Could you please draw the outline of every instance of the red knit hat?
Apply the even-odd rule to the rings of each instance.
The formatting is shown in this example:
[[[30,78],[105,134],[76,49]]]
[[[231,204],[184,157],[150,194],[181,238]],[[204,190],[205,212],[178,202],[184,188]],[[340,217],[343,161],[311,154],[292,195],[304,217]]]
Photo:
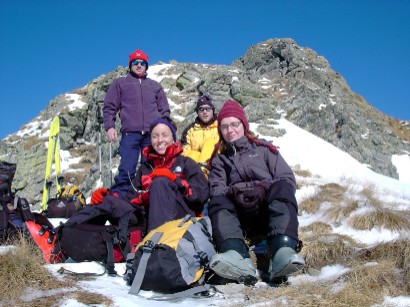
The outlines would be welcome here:
[[[135,51],[129,55],[129,66],[130,66],[132,61],[138,59],[140,59],[147,62],[148,65],[148,55],[144,53],[144,52],[140,50],[137,50]],[[147,64],[147,68],[148,70],[148,66]]]
[[[245,130],[244,128],[245,133],[249,131],[249,124],[243,109],[240,104],[236,102],[231,100],[227,100],[222,107],[219,113],[217,118],[218,124],[220,127],[222,119],[229,117],[234,117],[239,119],[243,123]]]

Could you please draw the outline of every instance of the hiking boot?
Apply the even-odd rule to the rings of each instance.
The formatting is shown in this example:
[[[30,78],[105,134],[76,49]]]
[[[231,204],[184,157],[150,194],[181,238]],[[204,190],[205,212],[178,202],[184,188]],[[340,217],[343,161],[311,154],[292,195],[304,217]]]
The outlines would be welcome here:
[[[287,276],[300,270],[304,267],[305,263],[304,259],[295,251],[297,244],[297,240],[285,235],[279,235],[277,236],[268,238],[268,245],[270,252],[271,258],[269,267],[270,281],[285,280]]]
[[[250,258],[243,258],[237,251],[233,250],[229,250],[225,252],[217,254],[213,256],[210,262],[210,267],[215,273],[224,278],[234,280],[247,285],[254,285],[257,281],[256,270]]]

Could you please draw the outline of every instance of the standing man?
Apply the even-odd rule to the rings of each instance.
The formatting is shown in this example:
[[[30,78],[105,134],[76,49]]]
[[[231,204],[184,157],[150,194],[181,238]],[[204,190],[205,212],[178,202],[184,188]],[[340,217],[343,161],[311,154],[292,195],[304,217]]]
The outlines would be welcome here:
[[[106,94],[103,107],[104,125],[107,137],[110,142],[115,142],[118,138],[115,128],[115,121],[117,113],[119,113],[121,124],[121,138],[119,150],[121,161],[118,174],[115,178],[115,184],[110,188],[111,192],[116,192],[123,195],[131,185],[131,180],[135,177],[137,163],[140,157],[144,162],[144,158],[141,154],[142,149],[150,145],[150,138],[149,131],[151,123],[158,118],[171,116],[168,101],[162,86],[157,82],[151,79],[147,78],[148,62],[148,55],[139,49],[129,55],[129,74],[125,77],[121,77],[113,81]]]

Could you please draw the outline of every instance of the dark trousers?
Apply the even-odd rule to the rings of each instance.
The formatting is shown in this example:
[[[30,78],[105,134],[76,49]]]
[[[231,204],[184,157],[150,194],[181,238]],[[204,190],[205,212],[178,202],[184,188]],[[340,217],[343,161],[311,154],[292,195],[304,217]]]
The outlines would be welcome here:
[[[118,175],[114,178],[115,182],[113,186],[111,187],[111,191],[116,192],[120,194],[125,194],[128,190],[131,185],[129,180],[135,178],[136,168],[141,155],[141,162],[146,161],[142,155],[142,149],[150,145],[150,133],[145,133],[143,134],[140,132],[123,133],[120,142],[119,152],[121,157],[121,161],[118,169],[119,171]]]
[[[182,218],[188,214],[195,216],[195,212],[188,207],[183,197],[176,184],[165,177],[156,177],[153,181],[150,187],[149,192],[148,226],[148,231],[156,228],[169,221]]]
[[[244,232],[248,237],[257,236],[261,236],[268,237],[283,234],[298,240],[298,224],[296,200],[292,198],[293,192],[286,185],[280,184],[274,185],[267,190],[267,199],[260,205],[258,213],[254,215],[239,213],[234,202],[229,197],[223,196],[219,196],[212,198],[209,207],[209,214],[212,224],[214,241],[218,249],[223,241],[229,239],[239,239],[244,240]],[[291,198],[292,202],[286,200]],[[285,198],[283,195],[289,195]]]

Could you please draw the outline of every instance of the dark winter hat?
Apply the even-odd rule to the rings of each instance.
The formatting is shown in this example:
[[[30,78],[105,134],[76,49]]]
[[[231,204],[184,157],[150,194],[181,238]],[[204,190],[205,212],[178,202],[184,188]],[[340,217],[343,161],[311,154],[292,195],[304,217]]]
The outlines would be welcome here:
[[[207,93],[198,98],[196,106],[195,111],[198,112],[200,106],[206,105],[210,106],[213,110],[214,112],[215,108],[213,104],[212,100],[209,94]]]
[[[147,70],[148,68],[148,55],[146,54],[142,51],[138,49],[129,55],[129,68],[131,65],[131,63],[133,60],[140,59],[146,62],[147,62]]]
[[[173,140],[175,141],[177,140],[176,135],[176,128],[168,119],[164,118],[159,118],[151,123],[150,128],[150,134],[154,128],[159,124],[163,124],[169,127],[171,131],[173,136]]]
[[[218,126],[220,126],[223,119],[229,117],[234,117],[239,119],[243,123],[245,130],[246,134],[249,130],[249,123],[247,119],[244,111],[240,104],[236,102],[231,100],[227,100],[224,104],[219,112],[217,119],[218,121]]]

